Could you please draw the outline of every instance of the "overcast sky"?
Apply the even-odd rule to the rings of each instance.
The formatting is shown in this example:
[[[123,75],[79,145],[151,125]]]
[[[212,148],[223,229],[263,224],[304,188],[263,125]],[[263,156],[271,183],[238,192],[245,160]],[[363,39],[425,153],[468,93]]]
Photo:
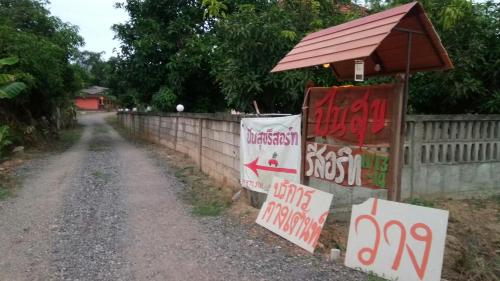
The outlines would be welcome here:
[[[51,4],[48,7],[52,15],[59,17],[62,21],[71,23],[80,27],[80,35],[84,37],[86,45],[81,49],[97,52],[105,51],[104,58],[108,58],[113,56],[113,48],[119,49],[119,41],[113,39],[115,33],[111,30],[111,26],[116,23],[121,23],[128,20],[128,14],[122,9],[115,9],[114,4],[118,0],[50,0]]]

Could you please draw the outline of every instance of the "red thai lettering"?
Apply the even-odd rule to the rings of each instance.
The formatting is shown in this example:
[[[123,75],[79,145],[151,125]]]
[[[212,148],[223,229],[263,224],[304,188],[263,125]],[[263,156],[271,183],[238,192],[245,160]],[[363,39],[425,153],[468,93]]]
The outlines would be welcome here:
[[[371,123],[370,132],[374,134],[380,133],[386,127],[385,120],[387,109],[387,100],[383,99],[375,99],[370,101],[371,92],[369,88],[360,98],[355,100],[350,104],[344,104],[340,105],[336,103],[336,99],[339,93],[337,88],[332,88],[325,96],[314,104],[314,113],[315,123],[314,132],[315,136],[326,136],[330,135],[339,138],[343,138],[348,131],[356,136],[358,146],[363,146],[365,142],[370,116],[372,121]],[[348,129],[346,123],[350,119],[350,126]]]
[[[384,239],[387,244],[391,246],[391,242],[388,237],[388,232],[391,227],[397,227],[399,230],[399,238],[397,251],[393,261],[391,269],[395,271],[399,269],[402,258],[406,249],[411,262],[419,279],[423,280],[427,268],[432,242],[432,231],[429,226],[423,223],[416,223],[412,225],[409,232],[411,237],[415,240],[420,242],[424,242],[424,251],[420,263],[419,263],[413,250],[407,243],[407,231],[403,223],[397,220],[390,220],[385,223],[383,229]],[[372,209],[370,214],[361,215],[355,218],[355,232],[358,233],[358,225],[363,221],[368,221],[373,225],[374,229],[375,239],[373,247],[365,247],[360,249],[357,254],[357,257],[360,263],[366,266],[372,265],[376,261],[378,252],[380,245],[380,228],[379,223],[376,218],[377,208],[377,198],[373,202]]]
[[[428,261],[432,243],[432,230],[425,224],[421,223],[417,223],[411,227],[410,234],[415,240],[420,241],[425,243],[424,253],[422,259],[422,261],[419,265],[412,249],[407,245],[406,246],[409,256],[419,278],[423,280],[425,273]],[[424,230],[425,234],[421,235],[416,231],[419,229]]]

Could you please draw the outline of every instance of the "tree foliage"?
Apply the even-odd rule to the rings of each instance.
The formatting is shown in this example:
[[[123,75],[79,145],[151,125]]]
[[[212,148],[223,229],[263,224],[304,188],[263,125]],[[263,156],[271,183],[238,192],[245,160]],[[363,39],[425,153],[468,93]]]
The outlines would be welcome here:
[[[27,87],[27,94],[16,97],[3,106],[4,110],[21,111],[25,114],[17,114],[20,119],[38,118],[42,116],[51,117],[55,107],[67,104],[75,91],[79,89],[75,82],[75,72],[69,61],[78,53],[78,47],[83,44],[83,40],[78,34],[78,27],[62,22],[59,18],[51,16],[49,12],[45,7],[46,1],[24,0],[0,0],[0,57],[18,57],[20,62],[6,68],[17,77],[20,81],[25,83]]]
[[[124,95],[138,94],[137,100],[148,103],[160,88],[169,88],[178,102],[183,103],[189,111],[212,111],[223,110],[229,107],[240,110],[250,110],[253,99],[257,100],[265,111],[297,111],[307,81],[312,79],[320,81],[333,81],[329,72],[322,69],[311,69],[280,74],[270,74],[273,65],[304,35],[309,31],[343,21],[352,14],[338,12],[337,1],[322,0],[318,1],[236,1],[200,0],[186,1],[148,0],[142,1],[130,0],[120,6],[128,11],[131,18],[129,22],[115,26],[116,36],[122,40],[122,54],[116,67],[116,72],[126,79],[126,85],[121,85]],[[339,17],[325,16],[334,14]]]
[[[129,104],[139,103],[152,104],[163,111],[173,111],[175,103],[183,103],[188,111],[216,111],[230,108],[242,111],[252,111],[252,100],[257,101],[264,112],[299,112],[305,87],[309,80],[322,87],[338,84],[330,70],[317,67],[271,74],[270,70],[302,37],[311,32],[348,21],[369,13],[373,13],[411,1],[407,0],[394,0],[390,1],[372,0],[365,1],[368,9],[354,4],[350,1],[332,0],[189,0],[129,0],[118,6],[128,11],[131,21],[114,26],[117,36],[122,42],[122,54],[110,63],[111,74],[110,85]],[[421,0],[436,27],[455,65],[455,69],[448,72],[434,72],[414,75],[411,80],[410,109],[417,113],[429,113],[500,112],[500,97],[498,81],[499,47],[499,4],[492,1],[476,3],[466,0]]]
[[[0,99],[10,99],[14,98],[19,94],[26,89],[26,85],[22,82],[16,82],[16,76],[11,74],[4,73],[0,73]],[[5,66],[9,65],[13,65],[19,62],[18,57],[10,57],[6,58],[0,59],[0,69]]]
[[[439,34],[443,44],[447,50],[454,65],[454,69],[447,72],[436,72],[420,73],[413,76],[410,82],[410,107],[413,113],[428,113],[432,114],[447,113],[500,113],[500,71],[500,4],[493,1],[479,2],[475,3],[468,0],[423,0],[421,2]],[[411,1],[368,1],[377,9],[383,9]]]

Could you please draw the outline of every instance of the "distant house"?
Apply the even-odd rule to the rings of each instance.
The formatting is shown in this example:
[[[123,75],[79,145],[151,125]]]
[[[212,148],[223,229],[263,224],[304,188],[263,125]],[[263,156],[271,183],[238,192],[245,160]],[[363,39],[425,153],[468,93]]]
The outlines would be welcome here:
[[[86,89],[81,90],[79,95],[75,99],[75,104],[78,109],[85,110],[107,110],[113,108],[113,100],[108,96],[109,88],[102,87],[98,86],[93,86]]]

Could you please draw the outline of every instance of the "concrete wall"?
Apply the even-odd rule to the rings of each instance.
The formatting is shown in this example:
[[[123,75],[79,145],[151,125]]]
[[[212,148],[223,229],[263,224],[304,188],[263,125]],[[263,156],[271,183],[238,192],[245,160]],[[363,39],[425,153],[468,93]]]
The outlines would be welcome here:
[[[478,194],[480,192],[500,192],[500,115],[423,115],[421,116],[408,116],[405,144],[405,159],[402,182],[403,186],[402,197],[407,198],[419,196],[446,196],[465,197]],[[239,189],[239,159],[240,117],[223,114],[179,114],[149,115],[142,113],[120,113],[118,116],[119,122],[137,136],[160,144],[188,155],[208,175],[223,184]],[[335,194],[334,206],[340,207],[358,203],[369,197],[376,195],[383,198],[386,190],[373,190],[342,187],[323,182],[311,181],[310,185]],[[252,198],[258,201],[264,197],[256,195]]]
[[[235,187],[235,191],[239,184],[239,138],[240,134],[239,127],[240,118],[226,115],[200,114],[167,114],[160,116],[156,116],[139,113],[130,114],[122,113],[117,115],[121,124],[130,130],[130,132],[138,137],[157,143],[178,151],[187,155],[200,167],[202,171],[222,184]]]
[[[423,116],[408,116],[407,121],[407,127],[405,145],[405,163],[403,175],[403,197],[407,198],[415,196],[430,195],[440,195],[466,197],[483,192],[500,191],[500,115],[427,115]]]

